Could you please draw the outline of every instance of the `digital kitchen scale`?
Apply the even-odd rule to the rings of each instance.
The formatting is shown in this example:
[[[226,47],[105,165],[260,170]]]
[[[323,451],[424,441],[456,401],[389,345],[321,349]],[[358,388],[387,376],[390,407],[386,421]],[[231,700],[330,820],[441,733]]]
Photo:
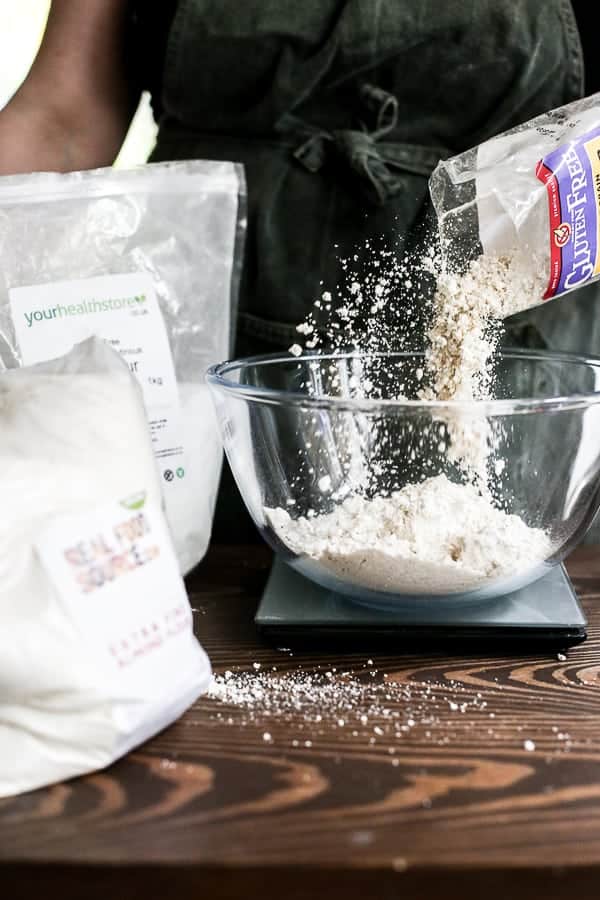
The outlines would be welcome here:
[[[585,640],[587,621],[564,567],[558,566],[537,581],[517,591],[476,605],[458,606],[441,601],[439,605],[423,604],[419,610],[418,597],[409,607],[404,603],[397,609],[377,609],[358,603],[339,593],[325,589],[295,571],[280,558],[276,557],[255,619],[256,625],[264,636],[279,646],[307,646],[311,644],[332,648],[350,644],[360,648],[384,644],[397,649],[411,650],[418,646],[439,646],[472,650],[487,645],[520,651],[536,647],[566,648]]]

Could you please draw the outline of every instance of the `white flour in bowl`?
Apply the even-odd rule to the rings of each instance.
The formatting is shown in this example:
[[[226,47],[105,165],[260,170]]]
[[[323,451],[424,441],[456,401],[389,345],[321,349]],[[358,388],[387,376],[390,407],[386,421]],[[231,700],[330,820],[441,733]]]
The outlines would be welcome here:
[[[443,474],[409,486],[386,497],[365,498],[355,494],[338,505],[331,513],[293,519],[285,509],[266,510],[268,520],[283,544],[293,552],[316,560],[338,577],[370,590],[419,594],[467,591],[478,587],[492,579],[503,579],[535,569],[552,553],[551,539],[540,529],[529,528],[519,517],[496,508],[471,485],[453,483]]]

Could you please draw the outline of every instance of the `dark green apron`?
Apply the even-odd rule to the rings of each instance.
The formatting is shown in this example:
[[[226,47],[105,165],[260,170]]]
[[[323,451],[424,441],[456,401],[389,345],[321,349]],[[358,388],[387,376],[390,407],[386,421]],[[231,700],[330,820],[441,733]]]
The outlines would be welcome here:
[[[287,349],[297,338],[295,329],[324,287],[332,289],[344,279],[338,259],[354,255],[357,272],[370,263],[366,239],[401,250],[424,240],[429,216],[427,179],[440,157],[453,155],[505,129],[581,95],[583,80],[581,49],[570,2],[556,0],[390,0],[180,0],[171,27],[164,64],[159,135],[152,160],[202,157],[242,161],[248,182],[248,230],[239,306],[236,354],[241,355]],[[215,537],[246,539],[254,533],[226,476],[215,524]],[[517,322],[521,335],[539,336],[534,322]]]

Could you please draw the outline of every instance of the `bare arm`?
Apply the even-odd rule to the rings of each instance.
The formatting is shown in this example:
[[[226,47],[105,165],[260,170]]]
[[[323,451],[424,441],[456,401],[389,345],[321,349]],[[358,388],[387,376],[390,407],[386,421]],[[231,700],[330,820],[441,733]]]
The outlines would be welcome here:
[[[0,113],[0,174],[42,170],[65,171],[112,164],[124,139],[137,100],[127,83],[124,46],[127,0],[53,0],[46,29],[40,50],[26,79],[11,101]]]

